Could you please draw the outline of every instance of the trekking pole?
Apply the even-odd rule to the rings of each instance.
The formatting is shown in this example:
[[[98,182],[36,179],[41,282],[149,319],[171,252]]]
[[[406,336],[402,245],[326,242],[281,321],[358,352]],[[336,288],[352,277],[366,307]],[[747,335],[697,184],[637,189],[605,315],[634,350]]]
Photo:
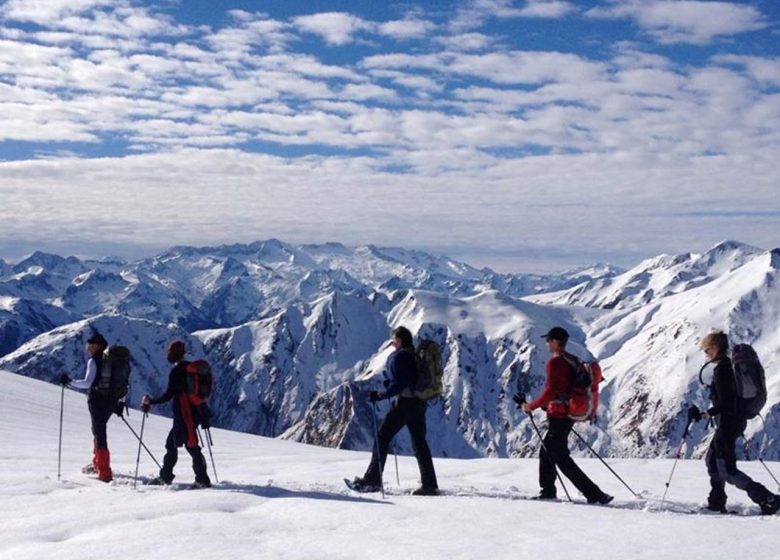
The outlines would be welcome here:
[[[148,412],[144,412],[142,417],[142,421],[140,430],[139,443],[137,454],[136,466],[135,470],[133,488],[135,489],[137,486],[137,482],[141,451],[142,441],[144,430],[146,417],[148,416]]]
[[[761,455],[760,447],[759,450],[758,460],[762,464],[769,474],[770,476],[778,486],[780,489],[780,482],[775,476],[765,463]],[[766,434],[766,429],[767,429],[765,421],[762,414],[757,415],[761,418],[763,426]]]
[[[397,486],[401,487],[400,486],[400,478],[398,464],[398,456],[397,451],[394,450],[395,471],[396,472]]]
[[[201,439],[206,441],[207,447],[210,457],[212,465],[212,468],[214,472],[215,482],[219,483],[216,469],[212,452],[212,448],[213,442],[210,431],[210,428],[204,428],[204,432],[206,433],[206,438],[202,438],[200,435],[200,430],[198,427],[198,434]]]
[[[159,469],[163,468],[148,448],[142,441],[141,439],[132,427],[122,415],[120,417],[124,423],[133,434],[139,442],[139,445],[143,447],[143,448],[149,455],[155,463]]]
[[[637,499],[641,497],[635,492],[631,488],[611,467],[588,443],[577,431],[573,430],[572,431],[582,443],[584,443],[588,448],[607,468]]]
[[[380,486],[382,494],[382,498],[385,499],[385,494],[383,480],[383,467],[381,459],[381,455],[378,431],[377,406],[375,402],[372,403],[373,422],[376,448],[378,465],[379,471],[379,478]]]
[[[683,446],[689,432],[690,427],[693,423],[695,421],[701,417],[701,413],[695,405],[692,405],[688,411],[688,423],[687,423],[679,444],[677,448],[675,460],[668,480],[665,485],[665,490],[662,497],[661,508],[665,502],[665,498],[669,489],[672,478],[681,455]]]
[[[63,383],[61,393],[61,404],[60,408],[59,429],[58,457],[58,465],[57,478],[59,482],[61,475],[61,465],[62,443],[63,424],[64,406],[64,396],[65,386]]]

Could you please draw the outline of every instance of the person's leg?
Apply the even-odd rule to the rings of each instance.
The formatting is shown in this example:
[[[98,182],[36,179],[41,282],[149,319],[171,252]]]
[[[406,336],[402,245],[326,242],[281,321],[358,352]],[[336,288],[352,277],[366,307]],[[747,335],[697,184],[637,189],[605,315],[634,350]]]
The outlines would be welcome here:
[[[173,469],[177,462],[178,456],[178,444],[176,434],[176,427],[174,426],[169,433],[165,443],[166,452],[163,459],[163,464],[160,470],[159,475],[160,481],[166,484],[171,484],[175,476],[173,473]]]
[[[724,426],[717,428],[711,447],[715,445],[716,455],[714,465],[722,484],[728,483],[746,492],[752,501],[761,506],[763,510],[765,504],[770,501],[774,502],[774,495],[763,485],[754,481],[746,474],[738,469],[735,449],[737,440],[744,428],[744,422],[732,425],[727,421]],[[725,510],[726,497],[724,490],[723,495],[723,510]]]
[[[98,477],[101,481],[110,482],[113,478],[110,466],[110,454],[107,442],[107,424],[113,409],[106,403],[98,399],[89,399],[88,406],[91,418],[92,430],[94,436],[95,452],[95,461]]]
[[[590,502],[602,502],[606,497],[603,491],[594,483],[588,477],[571,458],[568,446],[568,437],[573,425],[573,421],[568,419],[550,419],[548,434],[544,441],[549,453],[562,475],[566,476],[585,497]]]
[[[195,474],[195,483],[202,486],[211,487],[211,482],[209,476],[208,477],[207,463],[200,447],[196,446],[194,447],[186,447],[186,448],[192,459],[192,467]]]
[[[430,450],[426,440],[426,419],[427,403],[419,399],[408,399],[413,402],[409,403],[413,411],[409,418],[407,425],[411,438],[421,477],[422,487],[423,490],[437,490],[438,486],[437,479]]]
[[[409,412],[406,406],[401,402],[406,399],[398,399],[398,401],[386,415],[378,429],[378,437],[379,457],[377,457],[377,442],[374,442],[372,450],[372,457],[366,472],[362,478],[362,483],[366,485],[377,486],[380,484],[381,474],[383,472],[390,443],[394,437],[407,422]]]
[[[716,445],[716,438],[713,438],[705,456],[705,462],[710,480],[711,489],[708,498],[707,508],[713,511],[726,512],[726,506],[727,496],[725,492],[725,479],[721,473],[725,470],[725,465],[720,469],[718,465],[718,453]]]

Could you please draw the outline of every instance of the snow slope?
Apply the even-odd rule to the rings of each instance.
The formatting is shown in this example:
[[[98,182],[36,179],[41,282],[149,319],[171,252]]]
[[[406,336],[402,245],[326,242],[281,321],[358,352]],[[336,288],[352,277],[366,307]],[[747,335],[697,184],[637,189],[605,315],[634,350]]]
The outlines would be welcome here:
[[[178,463],[176,484],[168,488],[132,485],[137,446],[129,431],[114,417],[108,425],[115,481],[107,485],[80,473],[92,445],[84,396],[65,390],[62,480],[56,480],[60,388],[7,372],[0,372],[0,527],[0,560],[101,560],[112,558],[184,560],[217,559],[377,559],[422,558],[428,560],[566,558],[590,559],[775,558],[780,544],[780,517],[687,515],[678,512],[701,503],[709,487],[701,461],[679,461],[663,511],[658,500],[672,466],[672,460],[611,460],[612,465],[646,500],[636,500],[597,461],[580,459],[580,464],[605,490],[616,495],[615,507],[529,501],[522,497],[536,492],[536,459],[435,459],[443,497],[425,498],[407,495],[416,485],[417,470],[413,458],[399,457],[400,487],[395,481],[391,460],[386,472],[388,496],[350,494],[340,480],[363,472],[369,458],[367,453],[314,447],[288,441],[214,430],[214,457],[221,482],[209,490],[185,490],[192,477],[187,459]],[[146,421],[144,439],[160,459],[170,420],[153,415]],[[733,508],[746,515],[757,512],[738,491],[731,491]],[[142,454],[139,472],[147,479],[156,473],[152,461]],[[766,483],[767,476],[756,463],[742,464],[747,472]],[[134,411],[128,420],[138,432],[141,416]],[[777,473],[780,464],[768,463]]]

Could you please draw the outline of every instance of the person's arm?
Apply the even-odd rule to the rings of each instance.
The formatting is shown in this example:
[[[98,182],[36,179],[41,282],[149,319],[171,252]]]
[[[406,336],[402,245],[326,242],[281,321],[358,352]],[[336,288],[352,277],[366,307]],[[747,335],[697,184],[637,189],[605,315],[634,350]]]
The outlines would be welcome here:
[[[715,367],[713,379],[714,388],[712,405],[707,411],[707,416],[712,417],[722,413],[735,413],[736,393],[733,380],[733,373],[730,362],[726,360],[721,360]]]
[[[382,398],[390,398],[397,395],[406,388],[414,384],[417,375],[415,358],[412,352],[406,350],[402,350],[395,353],[388,362],[388,370],[390,375],[389,384]]]
[[[547,361],[545,384],[540,395],[535,399],[526,405],[523,409],[529,412],[546,405],[555,397],[554,382],[555,369],[553,364],[554,360],[551,359]]]
[[[74,379],[69,382],[69,386],[76,389],[86,390],[91,388],[97,374],[97,366],[94,359],[90,358],[87,363],[84,379]]]
[[[160,404],[169,401],[182,390],[182,382],[186,383],[186,379],[184,377],[186,367],[181,364],[177,364],[171,371],[169,378],[168,385],[165,392],[161,395],[155,398],[149,397],[147,394],[148,399],[143,399],[150,404]]]

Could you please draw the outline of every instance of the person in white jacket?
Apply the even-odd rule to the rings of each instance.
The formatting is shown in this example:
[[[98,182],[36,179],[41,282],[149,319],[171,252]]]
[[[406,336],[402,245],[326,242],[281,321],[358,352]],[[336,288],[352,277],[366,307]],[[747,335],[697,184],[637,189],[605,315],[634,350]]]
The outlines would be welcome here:
[[[64,372],[60,378],[61,384],[77,389],[87,390],[88,400],[88,407],[91,419],[91,425],[93,437],[93,461],[82,469],[84,473],[96,473],[101,481],[108,482],[112,481],[112,472],[110,466],[110,454],[107,441],[107,423],[111,416],[117,409],[118,404],[98,391],[97,387],[101,372],[104,352],[108,345],[106,340],[100,333],[95,333],[87,340],[86,351],[89,356],[84,377],[80,379],[72,379]]]

